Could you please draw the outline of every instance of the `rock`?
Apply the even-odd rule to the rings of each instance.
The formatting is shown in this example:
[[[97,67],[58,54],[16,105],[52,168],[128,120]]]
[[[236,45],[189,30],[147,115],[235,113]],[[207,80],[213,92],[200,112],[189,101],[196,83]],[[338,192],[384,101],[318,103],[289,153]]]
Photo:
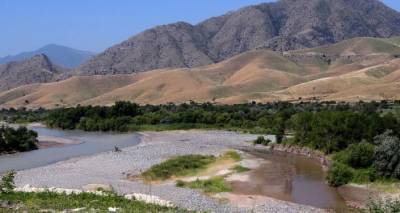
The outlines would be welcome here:
[[[12,203],[10,201],[4,200],[0,200],[0,207],[3,208],[11,208],[12,207]]]
[[[89,184],[87,185],[86,185],[82,187],[84,191],[93,192],[101,191],[108,192],[112,192],[114,191],[112,186],[108,184]]]

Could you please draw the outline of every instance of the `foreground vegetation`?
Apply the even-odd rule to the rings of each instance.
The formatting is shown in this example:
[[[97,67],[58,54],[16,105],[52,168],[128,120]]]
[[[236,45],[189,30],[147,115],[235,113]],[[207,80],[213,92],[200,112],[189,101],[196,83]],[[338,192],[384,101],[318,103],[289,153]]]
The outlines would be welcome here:
[[[0,212],[39,212],[43,211],[47,212],[60,211],[64,211],[68,210],[72,211],[78,209],[79,212],[109,212],[109,208],[117,209],[120,212],[188,212],[177,208],[173,208],[150,204],[138,201],[133,201],[117,195],[111,192],[104,195],[97,195],[90,193],[70,194],[70,195],[51,192],[28,193],[24,192],[15,192],[14,189],[15,188],[14,181],[15,172],[11,171],[3,175],[0,182],[0,200],[7,204],[7,206],[0,207]]]
[[[142,202],[129,200],[119,196],[111,194],[105,196],[101,196],[89,193],[75,194],[68,195],[49,192],[34,193],[14,192],[8,193],[0,193],[0,200],[5,201],[9,201],[12,205],[9,207],[18,206],[20,211],[38,212],[41,210],[49,210],[60,211],[76,209],[81,209],[81,212],[109,212],[109,208],[116,208],[121,212],[186,212],[186,211],[173,208],[163,207],[158,205],[148,204]],[[9,211],[14,212],[11,208]]]
[[[0,154],[6,152],[12,152],[19,151],[21,152],[33,150],[38,148],[37,146],[38,140],[37,138],[38,136],[36,132],[29,130],[25,127],[20,127],[16,129],[9,127],[4,126],[0,126]]]

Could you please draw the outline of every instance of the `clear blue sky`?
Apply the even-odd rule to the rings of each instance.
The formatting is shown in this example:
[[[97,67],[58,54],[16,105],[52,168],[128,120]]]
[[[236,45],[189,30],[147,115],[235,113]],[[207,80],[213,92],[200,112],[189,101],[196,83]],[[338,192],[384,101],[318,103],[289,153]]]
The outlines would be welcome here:
[[[120,42],[141,31],[154,26],[179,21],[184,21],[194,24],[209,17],[220,15],[226,12],[248,5],[273,1],[271,0],[0,0],[0,56],[18,53],[23,51],[36,49],[47,44],[54,43],[69,46],[75,48],[99,52],[112,45]],[[388,5],[400,12],[400,0],[382,0]]]

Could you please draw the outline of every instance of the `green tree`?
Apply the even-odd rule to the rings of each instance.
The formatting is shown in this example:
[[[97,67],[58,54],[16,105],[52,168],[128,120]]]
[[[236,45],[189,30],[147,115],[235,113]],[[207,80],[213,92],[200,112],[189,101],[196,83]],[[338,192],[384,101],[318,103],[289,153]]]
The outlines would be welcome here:
[[[13,171],[8,171],[2,176],[0,184],[0,193],[8,193],[13,191],[15,187],[14,182],[15,172]]]
[[[374,166],[377,171],[379,175],[386,177],[391,177],[395,178],[400,179],[400,141],[398,137],[392,135],[393,131],[387,131],[382,134],[375,137],[374,142],[377,145],[375,149],[375,155]]]
[[[374,145],[370,144],[366,141],[362,141],[362,142],[357,144],[353,144],[348,147],[348,164],[354,168],[365,168],[371,166],[373,162],[374,158],[374,149],[375,149]]]

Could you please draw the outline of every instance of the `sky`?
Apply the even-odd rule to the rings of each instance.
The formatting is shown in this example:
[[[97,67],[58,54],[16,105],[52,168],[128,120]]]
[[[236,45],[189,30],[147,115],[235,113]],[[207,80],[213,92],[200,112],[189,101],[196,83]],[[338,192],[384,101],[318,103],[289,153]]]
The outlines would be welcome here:
[[[157,25],[172,23],[178,21],[184,21],[194,24],[213,16],[217,16],[244,6],[274,1],[272,0],[0,0],[0,57],[37,49],[47,44],[58,44],[94,52],[99,52],[132,36],[144,30]],[[400,11],[400,0],[381,0],[394,9]]]

